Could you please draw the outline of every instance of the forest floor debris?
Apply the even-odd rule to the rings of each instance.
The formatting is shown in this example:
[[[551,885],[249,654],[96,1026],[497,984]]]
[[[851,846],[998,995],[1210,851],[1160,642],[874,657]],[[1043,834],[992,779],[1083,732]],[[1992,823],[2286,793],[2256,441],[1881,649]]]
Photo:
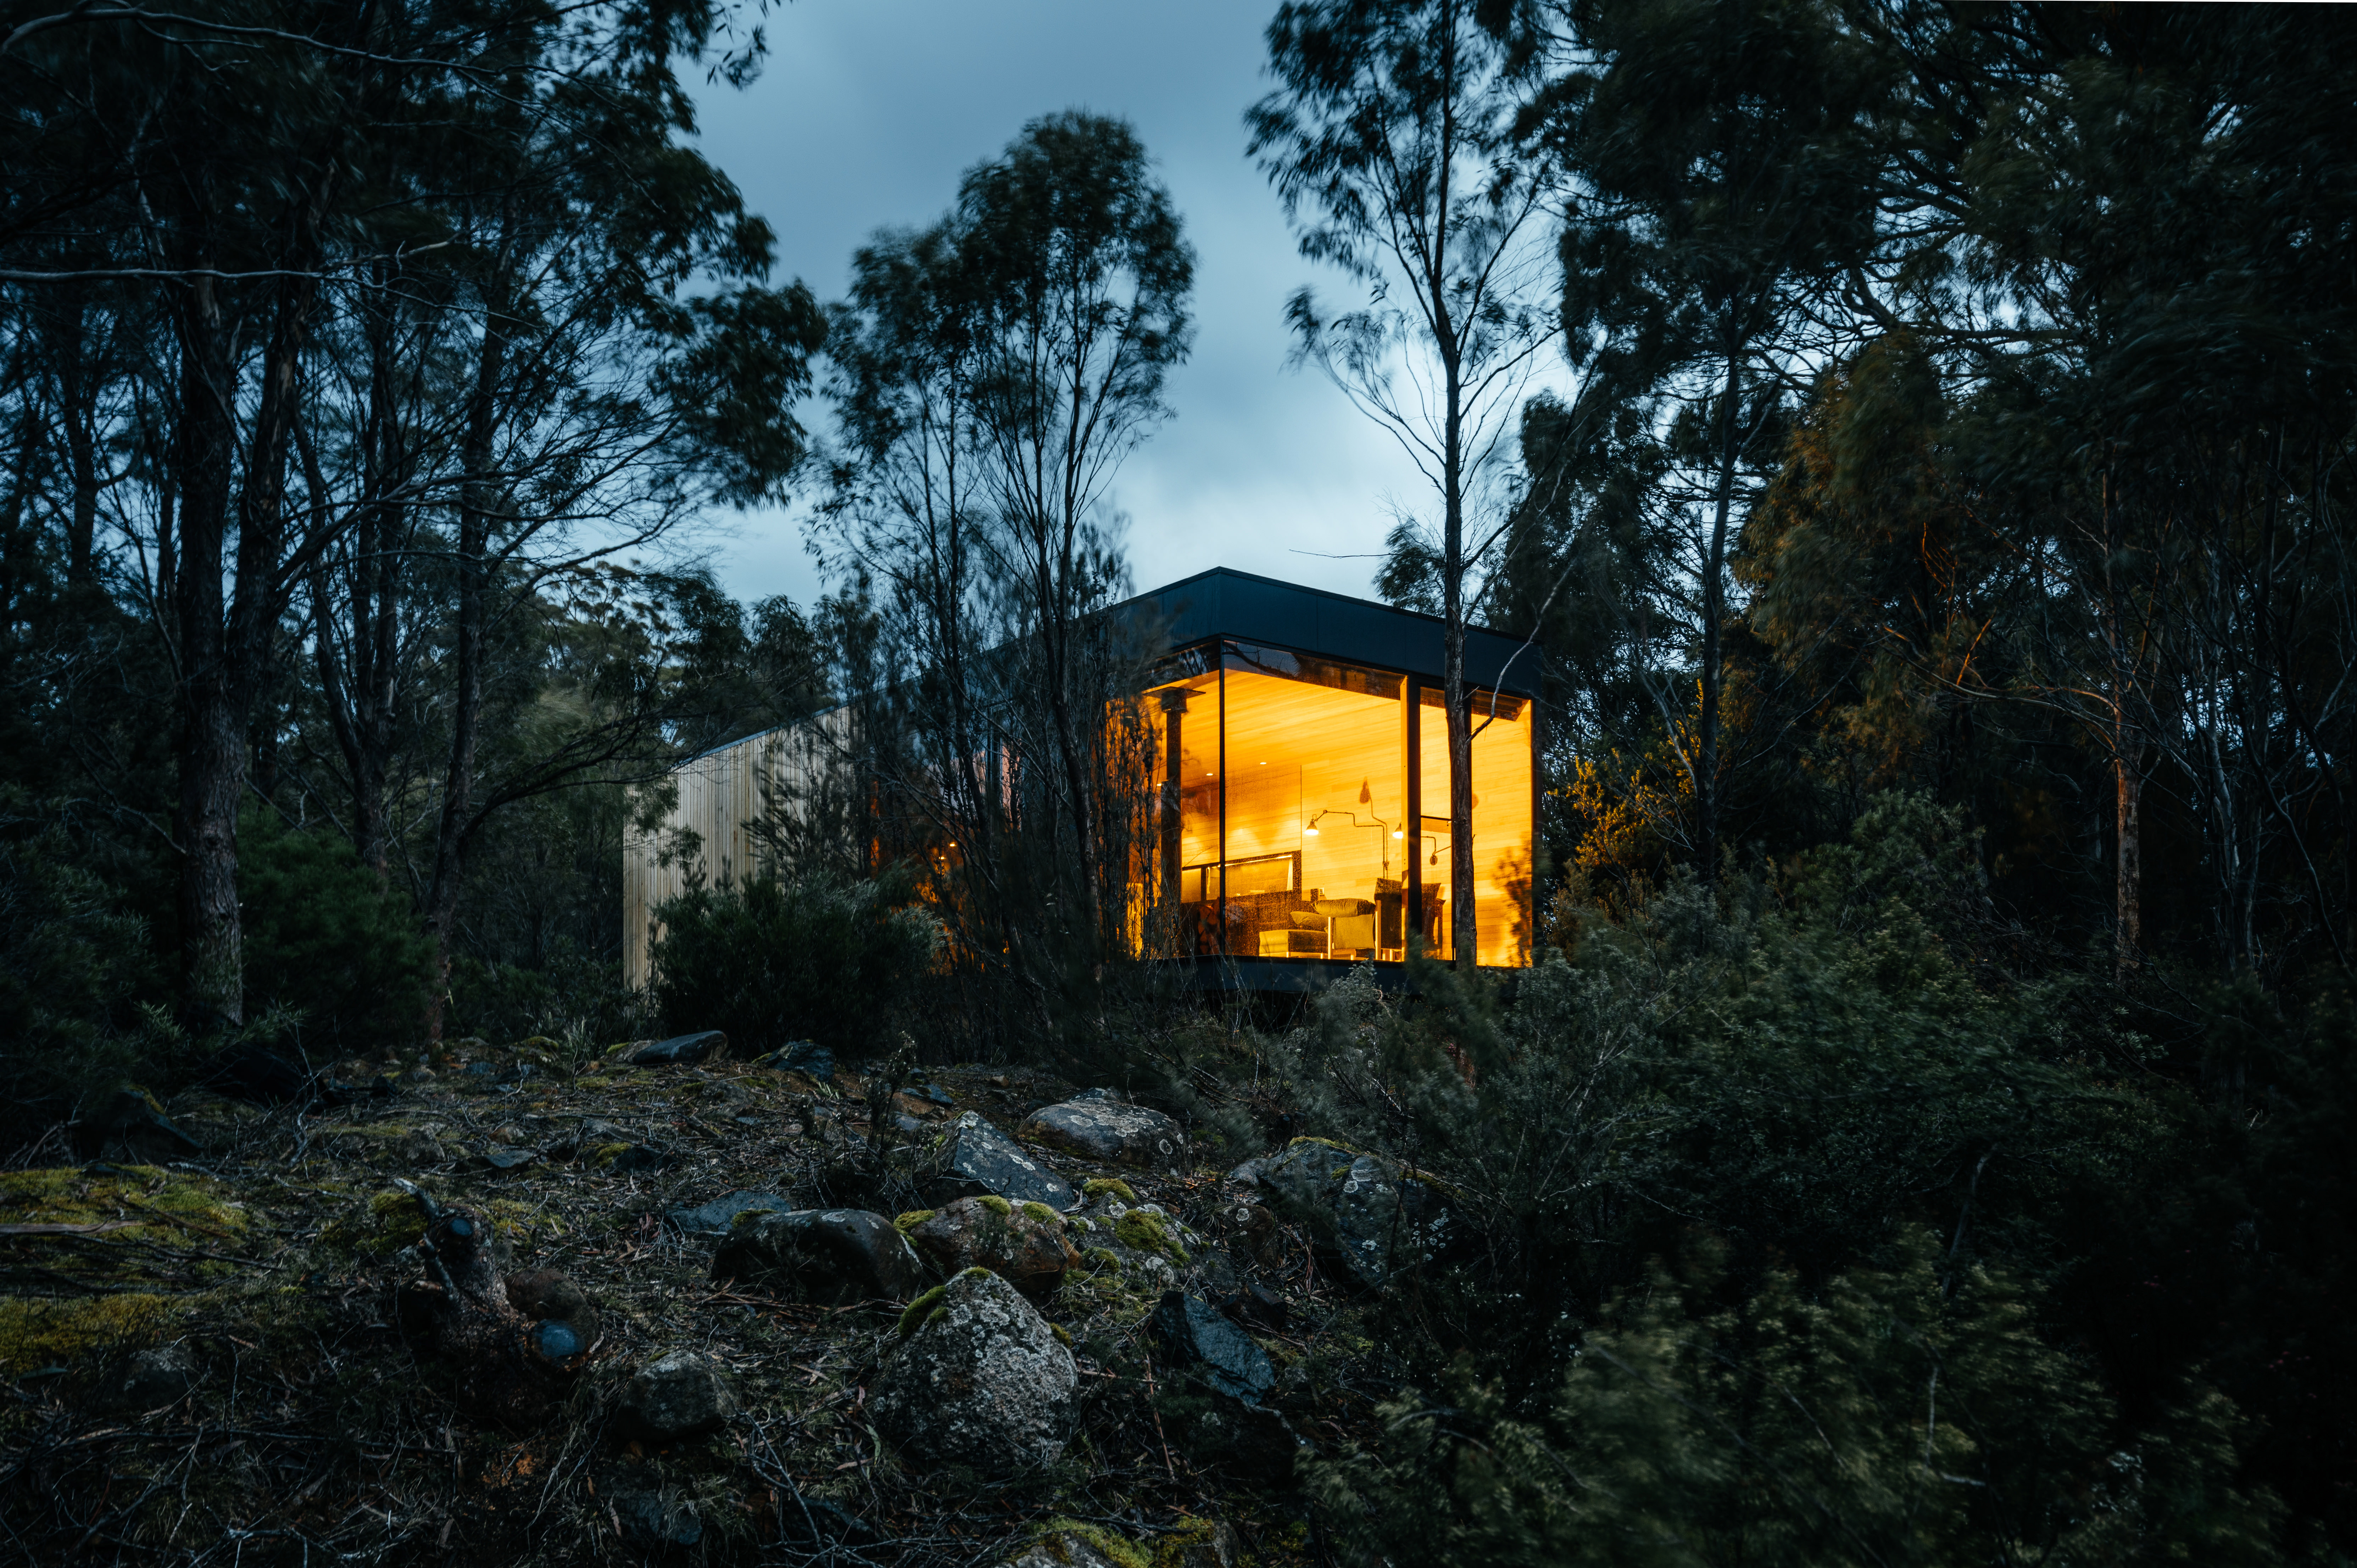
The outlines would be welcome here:
[[[1075,1086],[998,1068],[933,1070],[895,1101],[888,1137],[911,1194],[984,1146],[995,1169],[1064,1197],[1069,1213],[1013,1197],[1013,1217],[1069,1239],[1071,1265],[1035,1305],[1075,1373],[1069,1435],[1052,1464],[1010,1475],[906,1460],[877,1430],[874,1408],[913,1295],[818,1303],[712,1268],[737,1215],[823,1208],[831,1183],[877,1167],[863,1082],[726,1059],[640,1067],[614,1053],[575,1074],[484,1047],[383,1091],[263,1114],[211,1096],[156,1107],[204,1144],[145,1165],[79,1160],[52,1145],[42,1166],[0,1174],[0,1462],[16,1549],[41,1562],[210,1562],[233,1543],[240,1563],[578,1563],[650,1562],[999,1565],[1041,1542],[1095,1541],[1125,1563],[1304,1562],[1303,1508],[1269,1486],[1267,1436],[1362,1434],[1378,1390],[1356,1386],[1349,1350],[1359,1305],[1330,1291],[1304,1236],[1211,1172],[1155,1174],[1017,1141],[1012,1131]],[[578,1376],[533,1383],[546,1406],[472,1399],[464,1358],[440,1352],[430,1310],[434,1215],[479,1221],[484,1262],[505,1279],[500,1324],[558,1337]],[[1269,1403],[1289,1418],[1221,1452],[1218,1420],[1194,1409],[1149,1320],[1168,1291],[1256,1305],[1251,1330],[1276,1375]],[[649,1377],[694,1381],[719,1422],[648,1420]]]

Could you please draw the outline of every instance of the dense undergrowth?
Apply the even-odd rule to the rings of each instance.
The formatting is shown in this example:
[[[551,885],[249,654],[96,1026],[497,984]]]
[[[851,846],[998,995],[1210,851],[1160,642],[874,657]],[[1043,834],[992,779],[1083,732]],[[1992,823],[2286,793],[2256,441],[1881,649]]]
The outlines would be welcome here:
[[[705,1522],[682,1561],[994,1563],[1060,1519],[1151,1562],[1214,1539],[1255,1562],[1619,1563],[2337,1563],[2349,1543],[2352,1195],[2352,1010],[2337,991],[2296,999],[2051,962],[2024,965],[1953,818],[1912,797],[1886,797],[1846,841],[1716,888],[1684,880],[1618,911],[1560,898],[1539,963],[1508,981],[1415,965],[1413,995],[1361,973],[1291,1015],[1175,999],[1154,972],[1110,978],[1095,1012],[1046,1020],[1071,1083],[1114,1081],[1191,1121],[1198,1169],[1177,1179],[1055,1161],[1164,1206],[1192,1244],[1128,1214],[1048,1305],[1090,1369],[1074,1445],[1050,1472],[998,1482],[904,1466],[860,1415],[901,1305],[829,1313],[711,1282],[705,1246],[665,1229],[664,1207],[748,1187],[819,1203],[867,1125],[867,1087],[748,1065],[630,1071],[554,1038],[460,1047],[386,1100],[261,1112],[194,1090],[170,1107],[210,1145],[199,1158],[73,1163],[62,1133],[27,1151],[5,1184],[8,1294],[0,1305],[11,1530],[33,1560],[196,1560],[234,1540],[249,1561],[593,1562],[660,1555],[597,1499],[655,1497]],[[475,1424],[389,1305],[421,1222],[394,1177],[481,1208],[523,1264],[563,1267],[600,1304],[608,1331],[595,1369],[552,1432],[511,1434]],[[1290,1466],[1225,1448],[1186,1391],[1155,1381],[1146,1256],[1208,1290],[1251,1279],[1291,1305],[1287,1326],[1255,1332],[1280,1373],[1277,1405],[1305,1444]],[[1400,1166],[1447,1203],[1449,1245],[1374,1292],[1348,1287],[1319,1214],[1286,1208],[1272,1232],[1226,1168],[1297,1136]],[[630,1367],[682,1341],[718,1353],[748,1391],[744,1421],[673,1454],[635,1451],[609,1426],[611,1399]],[[1064,1085],[1013,1069],[916,1067],[910,1113],[969,1107],[1009,1127]],[[201,1373],[174,1411],[127,1415],[105,1398],[133,1352],[163,1342],[196,1347]],[[720,974],[769,922],[713,920],[699,961]],[[500,1172],[497,1149],[540,1156]]]

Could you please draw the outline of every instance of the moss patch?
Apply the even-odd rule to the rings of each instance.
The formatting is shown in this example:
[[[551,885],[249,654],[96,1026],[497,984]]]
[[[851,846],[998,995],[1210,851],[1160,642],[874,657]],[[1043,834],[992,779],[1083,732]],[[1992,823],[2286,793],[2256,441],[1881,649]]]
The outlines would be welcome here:
[[[1034,1538],[1037,1544],[1059,1562],[1069,1563],[1073,1559],[1068,1541],[1077,1542],[1121,1568],[1154,1568],[1153,1561],[1143,1549],[1134,1543],[1100,1528],[1068,1518],[1058,1518],[1049,1520]]]
[[[931,1318],[934,1313],[942,1309],[946,1291],[946,1285],[937,1285],[925,1292],[910,1302],[899,1319],[898,1333],[902,1339],[909,1337]]]
[[[920,1209],[904,1212],[897,1216],[894,1221],[896,1228],[905,1234],[934,1217],[937,1211],[931,1209]]]
[[[1116,1178],[1092,1178],[1083,1184],[1082,1192],[1085,1200],[1092,1202],[1103,1197],[1110,1196],[1128,1205],[1135,1205],[1137,1200],[1134,1190],[1125,1181]]]
[[[1143,1209],[1132,1209],[1121,1217],[1114,1224],[1115,1235],[1124,1244],[1139,1251],[1157,1252],[1181,1265],[1189,1262],[1187,1251],[1168,1234],[1164,1215]]]
[[[234,1274],[252,1224],[245,1208],[228,1200],[225,1187],[210,1178],[144,1165],[94,1165],[0,1173],[0,1224],[72,1227],[76,1230],[19,1240],[13,1250],[53,1276],[59,1275],[92,1291],[148,1288],[159,1281],[179,1288],[209,1283]]]
[[[1156,1540],[1152,1568],[1185,1568],[1190,1560],[1189,1552],[1192,1548],[1210,1548],[1215,1556],[1221,1532],[1219,1526],[1211,1520],[1195,1520],[1171,1532],[1161,1535]]]
[[[185,1314],[185,1303],[171,1297],[140,1293],[125,1293],[82,1299],[0,1298],[0,1369],[16,1375],[53,1365],[70,1363],[95,1355],[153,1344]]]
[[[981,1206],[1002,1218],[1011,1217],[1014,1206],[1006,1198],[997,1195],[984,1195],[977,1199]]]
[[[1047,1205],[1035,1201],[1028,1201],[1021,1205],[1021,1211],[1026,1218],[1038,1223],[1062,1226],[1062,1217]]]

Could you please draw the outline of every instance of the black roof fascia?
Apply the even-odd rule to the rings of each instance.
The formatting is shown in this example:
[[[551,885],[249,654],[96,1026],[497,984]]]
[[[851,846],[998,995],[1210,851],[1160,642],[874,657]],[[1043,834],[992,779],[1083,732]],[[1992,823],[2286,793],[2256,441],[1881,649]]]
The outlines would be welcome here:
[[[1437,683],[1445,675],[1445,623],[1442,618],[1230,569],[1214,568],[1126,600],[1103,613],[1135,624],[1157,618],[1173,649],[1226,636],[1399,671]],[[1470,626],[1466,632],[1465,677],[1469,684],[1529,697],[1539,694],[1538,653],[1517,638]]]

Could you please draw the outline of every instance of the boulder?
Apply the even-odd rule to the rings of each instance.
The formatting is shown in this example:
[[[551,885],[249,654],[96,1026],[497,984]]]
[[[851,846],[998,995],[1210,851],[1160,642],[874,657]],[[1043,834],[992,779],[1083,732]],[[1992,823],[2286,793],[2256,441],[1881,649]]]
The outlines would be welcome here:
[[[1222,1313],[1243,1326],[1280,1334],[1290,1326],[1291,1305],[1287,1297],[1254,1282],[1243,1281],[1214,1299]]]
[[[823,1083],[831,1078],[836,1069],[833,1053],[828,1047],[813,1041],[802,1040],[791,1042],[755,1059],[755,1065],[778,1070],[802,1072]]]
[[[77,1128],[77,1142],[84,1154],[137,1163],[162,1164],[203,1153],[204,1144],[171,1120],[150,1093],[134,1085],[117,1090],[101,1114]]]
[[[973,1268],[912,1305],[913,1330],[887,1364],[871,1404],[877,1427],[919,1468],[961,1464],[985,1477],[1002,1477],[1053,1462],[1064,1450],[1079,1376],[1071,1354],[1043,1317],[1010,1283],[986,1270]]]
[[[595,1157],[595,1164],[611,1174],[627,1175],[662,1170],[675,1163],[675,1156],[666,1150],[641,1144],[627,1144],[600,1149]]]
[[[1188,1152],[1184,1131],[1175,1120],[1160,1112],[1110,1098],[1078,1098],[1036,1111],[1020,1127],[1023,1135],[1092,1160],[1176,1173],[1185,1170]],[[1113,1091],[1096,1091],[1102,1097]]]
[[[197,1360],[186,1346],[178,1343],[143,1349],[132,1357],[113,1391],[114,1403],[127,1410],[145,1412],[176,1403],[188,1394],[198,1376]]]
[[[694,1351],[675,1350],[643,1367],[624,1387],[616,1415],[630,1432],[662,1444],[702,1434],[719,1426],[737,1408],[736,1398],[726,1375],[713,1360]]]
[[[864,1520],[837,1504],[802,1494],[782,1509],[780,1544],[791,1547],[826,1549],[840,1546],[855,1547],[876,1544],[879,1539],[876,1530]]]
[[[736,1190],[695,1208],[673,1208],[666,1212],[666,1220],[683,1234],[726,1236],[739,1214],[757,1212],[793,1212],[796,1207],[789,1200],[771,1193]]]
[[[1151,1320],[1156,1337],[1172,1367],[1193,1369],[1210,1388],[1252,1405],[1258,1405],[1275,1386],[1275,1370],[1265,1351],[1209,1301],[1174,1289],[1164,1295]]]
[[[1265,1353],[1207,1300],[1174,1289],[1165,1294],[1151,1319],[1152,1336],[1169,1369],[1153,1401],[1168,1439],[1200,1464],[1228,1466],[1255,1484],[1280,1484],[1289,1477],[1302,1444],[1285,1419],[1267,1402],[1275,1386],[1275,1372]]]
[[[1155,1297],[1178,1283],[1202,1252],[1202,1238],[1157,1204],[1139,1203],[1125,1182],[1094,1180],[1088,1183],[1086,1206],[1069,1218],[1069,1233],[1086,1265],[1117,1270],[1130,1291]]]
[[[1013,1141],[974,1112],[966,1112],[945,1132],[933,1153],[927,1197],[937,1205],[960,1197],[995,1194],[1017,1203],[1038,1202],[1060,1211],[1074,1208],[1081,1200],[1069,1183],[1050,1169],[1023,1152]]]
[[[957,1198],[909,1225],[905,1234],[920,1254],[943,1277],[972,1266],[986,1267],[1036,1299],[1050,1293],[1080,1259],[1067,1237],[1063,1217],[1041,1204],[1017,1205],[1003,1197]]]
[[[723,1031],[708,1030],[677,1036],[642,1046],[629,1055],[629,1062],[640,1066],[690,1065],[726,1053],[726,1036]]]
[[[712,1273],[716,1280],[740,1280],[779,1292],[792,1300],[834,1304],[882,1298],[904,1300],[920,1291],[928,1275],[921,1261],[890,1219],[871,1211],[838,1208],[741,1214],[714,1256]]]
[[[1303,1138],[1261,1162],[1256,1184],[1276,1194],[1304,1217],[1317,1240],[1328,1249],[1347,1278],[1363,1288],[1379,1288],[1401,1269],[1443,1255],[1462,1228],[1438,1193],[1384,1161],[1318,1140]]]
[[[597,1478],[596,1495],[608,1505],[625,1541],[634,1546],[657,1552],[695,1546],[703,1540],[704,1527],[695,1505],[674,1486],[667,1486],[646,1466],[620,1465],[603,1467]]]
[[[1240,1256],[1248,1256],[1265,1266],[1275,1266],[1282,1257],[1282,1229],[1275,1214],[1265,1204],[1242,1198],[1232,1198],[1223,1202],[1214,1214],[1215,1222],[1222,1233],[1223,1243]]]

